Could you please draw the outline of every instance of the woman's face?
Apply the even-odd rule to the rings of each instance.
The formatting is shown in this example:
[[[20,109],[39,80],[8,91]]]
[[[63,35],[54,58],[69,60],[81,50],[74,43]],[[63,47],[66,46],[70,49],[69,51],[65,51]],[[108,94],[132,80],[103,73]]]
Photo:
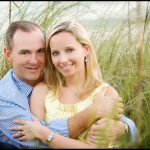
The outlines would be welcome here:
[[[61,32],[53,36],[52,37],[50,40],[50,45],[52,62],[55,67],[64,77],[68,77],[73,76],[77,74],[84,73],[85,69],[85,67],[84,60],[88,53],[88,49],[80,44],[77,40],[74,35],[68,32]]]

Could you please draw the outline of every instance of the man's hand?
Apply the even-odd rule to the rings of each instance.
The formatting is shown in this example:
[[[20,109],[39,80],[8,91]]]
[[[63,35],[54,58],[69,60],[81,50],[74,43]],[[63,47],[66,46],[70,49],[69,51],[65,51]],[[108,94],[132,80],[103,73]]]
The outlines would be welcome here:
[[[98,148],[107,148],[113,146],[114,146],[115,143],[119,137],[121,137],[125,132],[125,126],[123,122],[114,120],[112,119],[106,118],[104,118],[97,121],[97,122],[92,125],[88,133],[87,143],[96,144]]]
[[[109,118],[120,119],[121,116],[123,112],[123,106],[124,106],[122,102],[122,98],[121,98],[117,96],[114,98],[115,97],[101,96],[97,96],[95,100],[92,105],[91,105],[86,109],[85,110],[80,112],[68,119],[69,136],[72,138],[75,138],[81,134],[86,129],[87,129],[94,123],[98,120],[105,117]]]

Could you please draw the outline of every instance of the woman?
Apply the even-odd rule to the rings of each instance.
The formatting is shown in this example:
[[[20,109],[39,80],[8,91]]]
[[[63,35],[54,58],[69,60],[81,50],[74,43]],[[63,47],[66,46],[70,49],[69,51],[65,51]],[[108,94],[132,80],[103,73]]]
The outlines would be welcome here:
[[[41,83],[35,87],[32,93],[30,107],[33,114],[43,120],[46,120],[47,125],[51,121],[55,119],[62,119],[70,117],[83,110],[90,106],[94,101],[101,101],[105,97],[118,97],[117,91],[107,83],[103,82],[101,75],[100,69],[97,61],[95,52],[94,48],[86,31],[80,24],[73,22],[66,21],[56,26],[49,36],[47,43],[47,62],[45,70],[45,83]],[[103,118],[100,124],[99,123],[101,133],[107,129],[107,134],[105,139],[107,143],[100,145],[108,148],[118,137],[124,133],[124,124],[118,119],[113,121],[113,118],[120,118],[123,111],[123,105],[114,100],[114,104],[107,115],[99,118]],[[43,137],[36,136],[40,131],[33,128],[32,123],[20,121],[15,122],[24,125],[24,128],[12,128],[15,130],[23,130],[23,135],[20,140],[32,139],[32,138],[37,137],[41,140],[43,140]],[[95,143],[95,134],[94,130],[89,128],[90,132],[86,131],[78,137],[79,140],[89,144],[85,147],[96,147]],[[100,137],[104,137],[105,134],[97,135],[96,133],[96,137]],[[32,133],[32,137],[31,139],[28,133]],[[104,110],[106,109],[107,105],[104,105]],[[111,130],[115,131],[113,133],[108,131]],[[36,125],[41,129],[40,125]],[[28,124],[30,124],[31,131]],[[13,137],[18,138],[17,135]],[[47,130],[44,131],[44,135]],[[77,144],[73,145],[77,147]],[[116,130],[119,128],[121,130]]]

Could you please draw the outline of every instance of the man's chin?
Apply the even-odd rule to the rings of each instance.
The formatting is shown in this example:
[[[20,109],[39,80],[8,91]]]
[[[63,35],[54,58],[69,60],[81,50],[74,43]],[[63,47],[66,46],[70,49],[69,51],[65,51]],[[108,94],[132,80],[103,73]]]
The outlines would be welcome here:
[[[29,75],[27,78],[28,78],[28,80],[32,81],[36,81],[40,79],[42,77],[40,76]]]

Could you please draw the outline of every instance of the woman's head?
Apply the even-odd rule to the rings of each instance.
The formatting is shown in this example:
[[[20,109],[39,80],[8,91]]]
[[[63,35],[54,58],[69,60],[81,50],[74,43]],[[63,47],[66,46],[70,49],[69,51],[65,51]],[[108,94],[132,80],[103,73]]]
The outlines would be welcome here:
[[[101,73],[99,69],[99,67],[96,56],[95,51],[91,42],[88,34],[83,26],[78,23],[69,21],[67,21],[61,23],[54,28],[51,32],[48,38],[47,43],[47,55],[46,76],[46,82],[50,85],[54,83],[55,85],[59,87],[59,86],[64,84],[64,75],[62,70],[62,73],[60,68],[59,70],[58,63],[56,63],[56,57],[62,53],[63,58],[64,56],[62,50],[64,47],[64,52],[69,53],[67,56],[67,60],[69,56],[69,59],[73,61],[70,65],[74,64],[75,60],[76,62],[80,62],[80,69],[82,66],[82,70],[84,70],[85,79],[85,83],[84,84],[83,89],[87,89],[84,91],[90,91],[89,85],[93,88],[98,85],[101,81]],[[72,48],[68,48],[68,49],[64,46],[66,42],[69,46],[69,41]],[[77,56],[76,58],[70,56],[70,52],[75,55]],[[65,57],[62,63],[62,67],[64,62],[65,64]],[[73,52],[72,53],[72,49],[77,49]],[[76,59],[78,56],[78,60]]]

